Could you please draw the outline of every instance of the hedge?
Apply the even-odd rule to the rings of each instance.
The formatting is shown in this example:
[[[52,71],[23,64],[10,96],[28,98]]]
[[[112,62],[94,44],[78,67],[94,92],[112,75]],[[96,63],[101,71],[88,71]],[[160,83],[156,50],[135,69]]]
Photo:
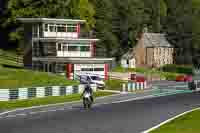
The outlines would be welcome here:
[[[171,64],[167,65],[165,65],[161,67],[160,66],[160,70],[164,70],[162,71],[166,72],[181,73],[184,74],[193,74],[193,70],[192,66],[182,66]]]

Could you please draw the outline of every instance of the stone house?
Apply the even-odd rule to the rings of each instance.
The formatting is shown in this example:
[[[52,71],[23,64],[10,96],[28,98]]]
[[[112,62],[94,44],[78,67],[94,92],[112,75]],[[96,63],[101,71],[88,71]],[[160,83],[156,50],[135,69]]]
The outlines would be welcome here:
[[[155,68],[162,66],[166,64],[173,64],[174,62],[174,48],[167,40],[165,36],[165,34],[157,33],[149,33],[145,32],[147,33],[142,33],[139,39],[138,38],[138,42],[136,45],[135,49],[135,53],[136,67],[157,67]]]

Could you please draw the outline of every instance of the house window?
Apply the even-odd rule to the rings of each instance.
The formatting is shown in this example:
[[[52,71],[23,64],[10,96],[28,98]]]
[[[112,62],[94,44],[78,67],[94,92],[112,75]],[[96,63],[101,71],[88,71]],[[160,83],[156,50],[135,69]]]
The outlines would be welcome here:
[[[57,43],[57,49],[58,51],[62,51],[62,44],[61,43]]]
[[[170,55],[170,47],[168,50],[168,54]]]
[[[159,55],[163,54],[162,53],[162,48],[159,48]]]
[[[126,64],[129,64],[129,60],[126,60]]]

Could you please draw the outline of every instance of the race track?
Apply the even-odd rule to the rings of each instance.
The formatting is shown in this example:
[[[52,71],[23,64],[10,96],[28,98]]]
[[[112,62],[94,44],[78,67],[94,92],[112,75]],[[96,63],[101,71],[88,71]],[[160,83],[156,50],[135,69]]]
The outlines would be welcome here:
[[[33,114],[28,115],[24,116],[22,114],[17,117],[9,117],[0,119],[0,129],[1,133],[139,133],[152,127],[174,116],[194,108],[200,107],[200,93],[196,92],[194,93],[182,94],[160,97],[132,101],[119,103],[114,104],[100,105],[94,107],[90,110],[83,110],[81,106],[75,106],[70,110],[60,110],[43,113]]]

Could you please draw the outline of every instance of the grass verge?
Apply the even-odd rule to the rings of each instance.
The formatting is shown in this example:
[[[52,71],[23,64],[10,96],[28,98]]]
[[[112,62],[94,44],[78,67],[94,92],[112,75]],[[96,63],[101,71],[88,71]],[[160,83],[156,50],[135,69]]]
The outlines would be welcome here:
[[[198,133],[200,132],[200,128],[199,124],[200,120],[200,110],[196,110],[198,111],[194,111],[190,113],[180,117],[174,120],[169,123],[164,125],[157,129],[151,132],[152,133]]]
[[[105,89],[111,90],[115,90],[120,91],[122,88],[122,84],[126,82],[126,81],[115,79],[110,79],[105,81],[106,87]]]
[[[137,68],[123,68],[119,66],[115,68],[111,71],[116,72],[136,72],[141,73],[147,76],[150,75],[158,75],[162,78],[166,79],[167,80],[175,80],[176,78],[176,76],[181,75],[183,74],[172,72],[164,72],[154,69]]]
[[[68,102],[77,101],[81,99],[81,98],[80,94],[75,94],[66,96],[51,97],[53,96],[49,97],[41,98],[37,98],[26,100],[20,100],[4,102],[0,102],[0,110],[2,111],[14,109],[18,108],[22,108],[35,106],[51,104],[61,103]],[[96,92],[95,95],[95,97],[99,97],[111,95],[112,95],[116,93],[106,92]]]
[[[1,67],[0,70],[0,89],[7,89],[7,88],[11,89],[28,87],[53,86],[63,86],[74,85],[78,85],[79,83],[80,82],[69,80],[67,80],[66,77],[59,75],[52,74],[43,72],[31,71],[31,70],[7,68]]]

